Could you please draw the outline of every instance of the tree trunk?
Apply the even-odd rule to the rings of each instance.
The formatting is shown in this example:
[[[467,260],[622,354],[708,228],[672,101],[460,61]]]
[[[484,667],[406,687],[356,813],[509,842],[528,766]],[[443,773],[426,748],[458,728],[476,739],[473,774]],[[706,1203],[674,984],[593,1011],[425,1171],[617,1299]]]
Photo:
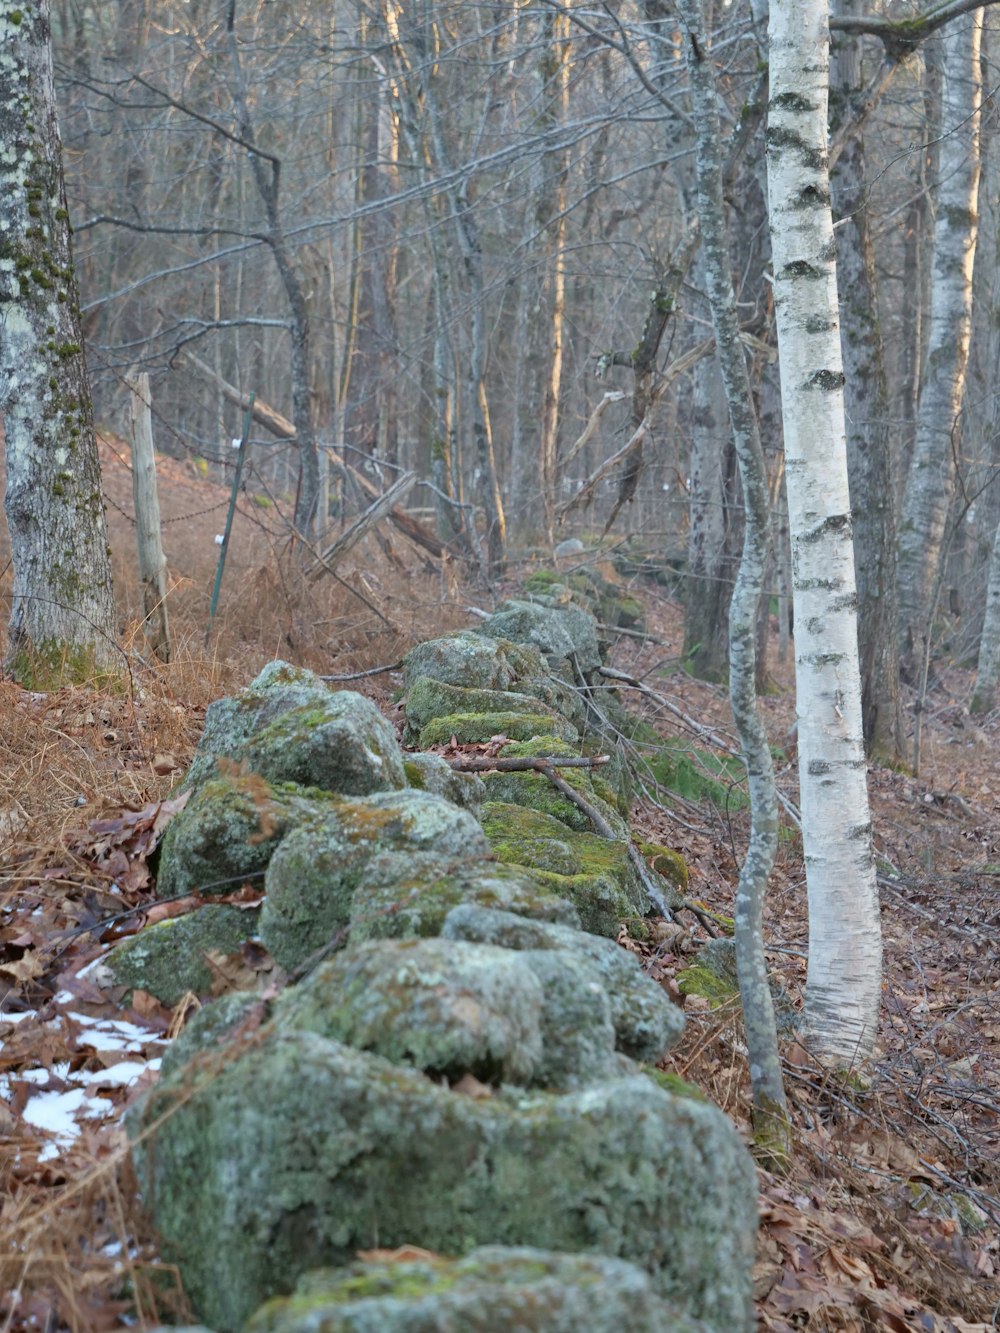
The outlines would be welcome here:
[[[695,123],[698,129],[698,197],[706,284],[709,295],[718,356],[745,498],[746,517],[742,555],[730,607],[730,698],[748,772],[751,806],[751,833],[737,891],[735,911],[735,948],[754,1099],[754,1138],[760,1152],[780,1165],[790,1156],[791,1140],[762,932],[763,900],[777,845],[777,795],[766,731],[758,710],[755,683],[755,627],[769,543],[769,504],[766,472],[733,290],[722,183],[722,139],[716,87],[700,0],[679,0],[678,9],[689,33],[686,48]]]
[[[982,85],[979,65],[982,9],[946,27],[943,37],[942,135],[939,157],[928,348],[921,389],[914,447],[905,493],[900,531],[898,568],[901,646],[904,653],[922,656],[952,491],[971,330],[972,280],[978,228],[979,130]]]
[[[808,889],[810,944],[804,1019],[814,1054],[837,1069],[853,1068],[871,1056],[877,1032],[881,974],[881,937],[863,747],[855,583],[846,452],[842,366],[827,144],[827,106],[829,83],[829,30],[825,0],[770,0],[770,100],[767,139],[770,218],[786,456],[786,481],[792,549],[799,760],[804,850]]]
[[[868,202],[868,177],[863,129],[848,138],[831,179],[833,207],[840,219],[836,230],[838,282],[841,293],[841,342],[844,365],[847,448],[858,599],[858,626],[864,738],[867,754],[893,766],[903,761],[896,623],[896,578],[892,474],[890,465],[888,392]],[[836,43],[831,73],[833,120],[842,122],[854,114],[854,103],[863,93],[860,38],[842,34]],[[859,0],[837,0],[836,13],[843,15],[861,13]]]
[[[44,690],[64,681],[83,681],[117,663],[116,621],[98,455],[83,348],[52,77],[49,3],[37,0],[28,9],[0,0],[0,43],[5,53],[0,69],[0,373],[0,402],[5,428],[7,478],[5,500],[14,575],[6,667],[18,680]]]

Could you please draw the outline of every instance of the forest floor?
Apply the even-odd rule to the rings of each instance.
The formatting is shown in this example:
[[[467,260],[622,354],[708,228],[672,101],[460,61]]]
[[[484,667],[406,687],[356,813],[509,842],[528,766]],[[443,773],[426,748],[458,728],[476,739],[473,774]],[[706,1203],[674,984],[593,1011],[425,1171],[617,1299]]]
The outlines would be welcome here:
[[[183,1296],[135,1202],[121,1122],[122,1107],[154,1078],[159,1054],[198,1002],[194,996],[171,1012],[137,992],[128,1010],[87,971],[116,940],[172,909],[156,902],[147,860],[170,814],[169,795],[190,760],[209,701],[241,687],[275,655],[335,676],[393,664],[418,640],[474,622],[468,607],[488,600],[385,529],[348,558],[334,579],[305,580],[286,546],[280,497],[241,498],[216,622],[207,636],[209,600],[229,493],[184,463],[158,460],[174,641],[173,660],[162,666],[143,652],[132,563],[131,481],[121,446],[111,441],[103,454],[122,637],[131,654],[127,689],[32,694],[0,680],[0,1332],[110,1329],[184,1320]],[[792,1036],[784,1040],[785,1074],[795,1126],[795,1158],[787,1175],[760,1172],[760,1237],[755,1279],[761,1330],[987,1330],[1000,1325],[1000,715],[970,719],[971,674],[950,664],[936,681],[925,714],[920,778],[879,768],[870,773],[885,948],[884,1002],[876,1068],[862,1088],[830,1083]],[[626,694],[684,763],[690,794],[646,796],[633,813],[636,829],[683,852],[691,871],[691,897],[729,917],[748,818],[740,794],[706,733],[734,742],[725,693],[683,672],[681,607],[663,590],[638,581],[632,589],[646,604],[646,638],[622,635],[611,662],[661,696]],[[657,923],[650,941],[621,940],[686,1010],[687,1034],[663,1065],[704,1089],[749,1137],[749,1090],[738,1005],[682,995],[676,979],[707,937],[697,920]],[[771,966],[794,1005],[800,1004],[805,977],[806,895],[799,835],[786,820],[768,902],[766,933]],[[790,662],[771,661],[774,689],[762,702],[785,796],[795,803],[797,784],[789,734],[795,714]],[[216,991],[261,982],[268,960],[250,951],[219,963]],[[399,675],[389,670],[353,684],[397,719]],[[0,574],[0,603],[10,601],[10,570]]]

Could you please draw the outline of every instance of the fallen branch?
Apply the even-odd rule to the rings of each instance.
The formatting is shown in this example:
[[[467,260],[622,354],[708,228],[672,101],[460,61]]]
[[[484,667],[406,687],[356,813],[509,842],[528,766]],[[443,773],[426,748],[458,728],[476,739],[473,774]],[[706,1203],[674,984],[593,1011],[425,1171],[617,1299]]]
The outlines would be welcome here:
[[[415,472],[406,472],[335,540],[319,552],[317,559],[305,572],[309,580],[316,580],[324,573],[332,573],[337,562],[377,524],[390,513],[394,505],[403,500],[413,487],[417,480]]]
[[[584,756],[564,757],[553,756],[515,757],[464,756],[462,758],[448,761],[453,771],[466,772],[505,771],[526,771],[533,770],[545,772],[553,767],[596,767],[610,762],[610,756],[588,757]],[[611,834],[604,836],[616,836]]]

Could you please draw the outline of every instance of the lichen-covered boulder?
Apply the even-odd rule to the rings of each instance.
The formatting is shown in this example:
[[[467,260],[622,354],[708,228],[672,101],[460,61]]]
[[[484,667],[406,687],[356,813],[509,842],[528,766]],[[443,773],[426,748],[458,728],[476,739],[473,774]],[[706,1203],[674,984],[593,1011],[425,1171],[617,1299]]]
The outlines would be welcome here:
[[[366,796],[370,792],[387,792],[404,786],[403,761],[395,731],[369,699],[351,689],[333,690],[310,671],[273,660],[244,690],[213,702],[205,715],[205,727],[183,785],[191,788],[220,774],[219,760],[228,760],[274,782],[297,782],[355,796]]]
[[[355,943],[370,939],[429,937],[439,935],[449,910],[461,903],[472,903],[570,927],[580,927],[580,915],[570,901],[549,894],[528,872],[491,861],[441,856],[432,852],[379,852],[369,861],[355,890],[350,915],[350,940]]]
[[[278,661],[270,663],[243,692],[213,702],[207,711],[205,728],[184,784],[192,788],[218,775],[220,759],[227,759],[273,782],[291,782],[357,796],[405,787],[401,752],[393,729],[372,702],[354,691],[329,689],[314,673]]]
[[[471,1333],[667,1333],[711,1333],[706,1324],[684,1316],[657,1296],[648,1274],[634,1264],[596,1254],[569,1255],[529,1248],[488,1246],[455,1260],[431,1255],[401,1259],[374,1259],[337,1270],[327,1269],[303,1275],[291,1297],[277,1298],[260,1309],[249,1322],[245,1333],[439,1333],[445,1329]]]
[[[242,943],[256,934],[259,909],[219,904],[209,904],[184,915],[155,923],[116,945],[103,960],[113,985],[146,991],[166,1006],[173,1007],[188,991],[201,995],[210,992],[215,975],[208,954],[229,954],[238,952]]]
[[[577,906],[585,930],[615,938],[622,922],[628,920],[638,926],[649,907],[648,897],[629,858],[627,841],[602,838],[595,834],[576,831],[550,815],[517,805],[490,802],[483,807],[483,828],[493,852],[501,862],[530,868],[537,879],[556,895],[566,897]]]
[[[265,1299],[289,1292],[300,1274],[320,1266],[349,1264],[359,1250],[417,1244],[437,1253],[462,1254],[479,1244],[524,1245],[569,1252],[595,1252],[637,1263],[649,1274],[657,1295],[723,1333],[747,1333],[753,1327],[750,1278],[756,1222],[756,1181],[751,1159],[735,1130],[718,1109],[668,1094],[643,1075],[620,1078],[564,1095],[513,1090],[480,1100],[442,1087],[423,1075],[323,1037],[270,1024],[218,1052],[206,1052],[165,1079],[127,1117],[137,1178],[162,1243],[163,1261],[176,1264],[197,1317],[221,1333],[234,1333]]]
[[[260,936],[275,959],[285,969],[295,968],[320,948],[328,946],[349,925],[354,894],[367,863],[379,850],[433,851],[440,855],[482,857],[489,851],[485,837],[475,817],[439,796],[417,790],[406,790],[335,802],[322,817],[293,830],[285,837],[270,860],[265,879],[266,897],[260,921]]]
[[[276,846],[290,829],[320,816],[337,801],[331,794],[290,784],[271,784],[256,774],[234,771],[198,785],[183,809],[169,823],[161,846],[155,890],[160,897],[180,896],[187,893],[222,894],[234,892],[247,877],[259,883]]]
[[[528,920],[506,912],[465,904],[454,909],[447,917],[442,932],[445,938],[491,944],[514,950],[558,950],[577,955],[581,982],[595,978],[609,996],[618,1049],[636,1060],[654,1063],[676,1042],[684,1028],[684,1016],[659,985],[644,973],[636,957],[610,940],[589,933],[565,928],[555,923]]]
[[[545,674],[545,664],[537,649],[463,629],[447,636],[418,644],[405,656],[403,664],[404,688],[408,691],[416,680],[422,677],[468,688],[499,690],[510,690],[526,677],[535,677]]]
[[[560,660],[573,660],[585,676],[600,668],[602,659],[595,618],[581,608],[571,605],[546,607],[530,601],[510,600],[480,625],[480,632],[485,636],[511,640],[516,643],[527,644],[537,648],[550,663]]]
[[[433,719],[420,730],[418,743],[423,748],[447,744],[453,736],[459,743],[487,742],[496,736],[504,736],[511,740],[527,741],[535,737],[551,737],[574,744],[579,738],[576,728],[564,718],[550,710],[536,711],[544,706],[533,703],[533,711],[527,712],[510,711],[451,714]]]
[[[456,1084],[466,1074],[485,1084],[514,1084],[564,1090],[581,1087],[622,1072],[623,1062],[615,1057],[615,1034],[608,997],[595,968],[580,974],[578,954],[555,950],[517,952],[494,946],[433,939],[364,943],[320,965],[306,980],[280,998],[274,1014],[281,1028],[311,1031]]]
[[[409,752],[404,757],[404,773],[409,787],[441,796],[469,812],[478,819],[485,796],[485,788],[480,777],[474,773],[455,771],[441,755],[435,753]]]

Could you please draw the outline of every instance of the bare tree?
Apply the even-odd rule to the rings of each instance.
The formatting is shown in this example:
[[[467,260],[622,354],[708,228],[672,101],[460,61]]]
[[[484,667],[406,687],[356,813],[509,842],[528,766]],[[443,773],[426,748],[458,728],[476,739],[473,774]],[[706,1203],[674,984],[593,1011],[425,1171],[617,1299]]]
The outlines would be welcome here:
[[[48,0],[20,8],[4,0],[0,4],[0,147],[0,407],[4,421],[7,475],[5,501],[14,571],[13,601],[8,629],[7,669],[19,680],[44,688],[61,681],[86,680],[117,662],[116,625],[98,456],[82,339],[53,86]]]

